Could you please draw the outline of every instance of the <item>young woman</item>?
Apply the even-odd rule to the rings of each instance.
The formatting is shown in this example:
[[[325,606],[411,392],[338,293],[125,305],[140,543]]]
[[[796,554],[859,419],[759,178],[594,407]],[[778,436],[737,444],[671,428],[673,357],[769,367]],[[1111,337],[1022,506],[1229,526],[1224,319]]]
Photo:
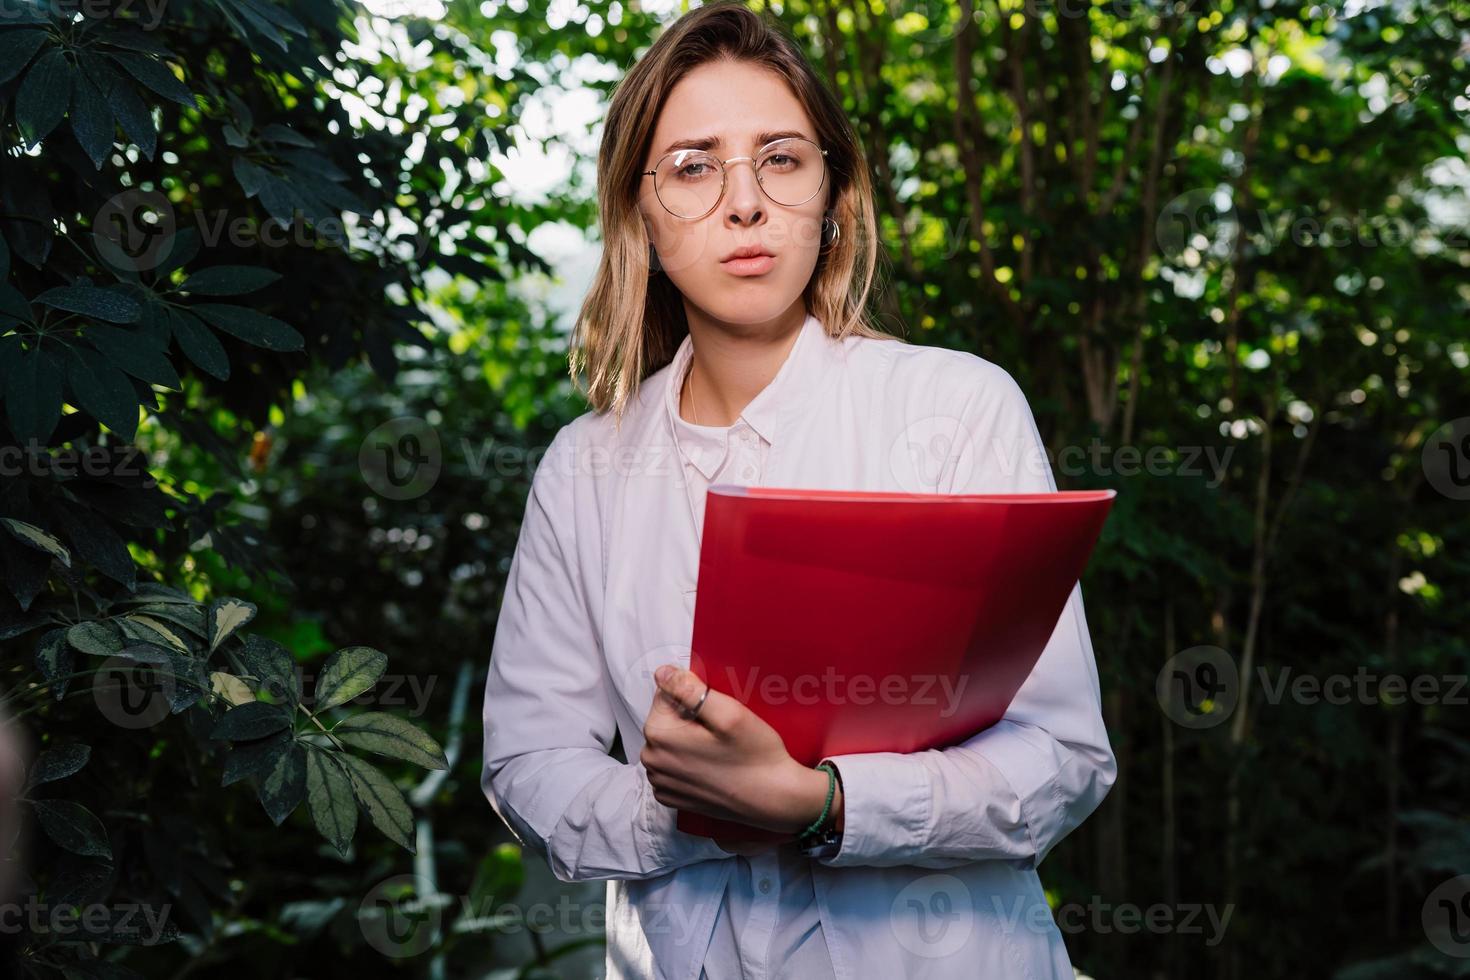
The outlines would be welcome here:
[[[1095,809],[1116,777],[1079,586],[1037,665],[1000,723],[943,751],[836,755],[811,768],[793,761],[776,732],[738,700],[708,688],[688,667],[705,488],[712,482],[918,492],[1035,492],[1056,490],[1026,398],[1005,369],[969,353],[907,344],[873,329],[863,312],[875,271],[874,210],[866,163],[848,120],[789,38],[738,2],[697,8],[667,29],[620,83],[610,105],[598,162],[600,217],[606,248],[573,337],[572,376],[585,379],[591,410],[558,431],[536,470],[495,633],[484,699],[484,791],[500,818],[564,880],[607,879],[607,975],[612,978],[863,980],[870,978],[1073,978],[1074,973],[1034,869],[1048,851]],[[677,808],[780,831],[776,844],[702,838],[675,828]],[[611,756],[618,737],[628,762]]]

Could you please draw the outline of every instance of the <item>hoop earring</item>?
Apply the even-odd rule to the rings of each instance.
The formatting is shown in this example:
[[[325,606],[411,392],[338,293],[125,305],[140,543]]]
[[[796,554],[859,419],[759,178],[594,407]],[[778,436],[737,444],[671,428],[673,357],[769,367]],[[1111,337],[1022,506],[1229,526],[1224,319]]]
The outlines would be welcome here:
[[[840,226],[829,213],[823,219],[820,251],[827,252],[840,240],[841,230]],[[832,233],[830,239],[826,231],[830,226]]]
[[[663,270],[659,261],[657,253],[653,243],[649,242],[649,270],[648,274],[652,276]]]

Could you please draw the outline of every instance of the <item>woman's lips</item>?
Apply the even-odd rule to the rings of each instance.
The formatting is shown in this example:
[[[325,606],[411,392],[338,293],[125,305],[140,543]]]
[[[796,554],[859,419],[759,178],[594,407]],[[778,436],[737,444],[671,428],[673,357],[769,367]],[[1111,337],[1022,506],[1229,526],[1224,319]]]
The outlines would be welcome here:
[[[765,274],[773,268],[775,260],[772,255],[759,255],[749,257],[732,259],[722,262],[721,267],[728,272],[737,276],[755,276]]]

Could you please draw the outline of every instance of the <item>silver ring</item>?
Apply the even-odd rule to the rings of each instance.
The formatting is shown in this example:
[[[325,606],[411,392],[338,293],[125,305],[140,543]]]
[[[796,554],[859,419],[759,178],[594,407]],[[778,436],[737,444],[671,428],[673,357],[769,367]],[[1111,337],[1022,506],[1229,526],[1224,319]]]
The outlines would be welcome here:
[[[705,690],[698,701],[692,709],[686,709],[684,715],[686,719],[693,719],[697,716],[705,701],[711,688],[707,685]]]

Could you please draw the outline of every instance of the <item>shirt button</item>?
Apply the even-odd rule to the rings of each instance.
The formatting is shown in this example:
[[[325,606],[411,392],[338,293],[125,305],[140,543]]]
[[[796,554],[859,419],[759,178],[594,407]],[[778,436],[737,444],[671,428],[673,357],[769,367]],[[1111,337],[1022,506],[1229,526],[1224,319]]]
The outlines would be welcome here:
[[[747,465],[742,472],[743,477],[748,480],[756,478],[756,468],[752,465]]]
[[[769,879],[763,877],[759,883],[759,889],[761,893],[768,893],[771,887]]]

